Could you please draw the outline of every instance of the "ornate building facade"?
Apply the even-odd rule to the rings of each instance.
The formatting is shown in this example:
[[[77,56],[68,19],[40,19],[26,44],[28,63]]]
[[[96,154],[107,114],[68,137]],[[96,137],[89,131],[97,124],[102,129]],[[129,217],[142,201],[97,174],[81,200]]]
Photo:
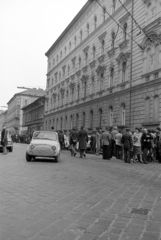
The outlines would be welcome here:
[[[152,128],[160,125],[161,117],[161,15],[161,4],[160,0],[98,0],[99,4],[95,1],[88,1],[76,16],[46,53],[48,60],[44,124],[44,128],[49,130],[53,125],[57,131],[71,129],[73,125],[79,129],[81,125],[91,129],[116,125],[121,127],[128,125],[133,129],[136,127],[145,126]],[[107,12],[111,15],[110,17]]]

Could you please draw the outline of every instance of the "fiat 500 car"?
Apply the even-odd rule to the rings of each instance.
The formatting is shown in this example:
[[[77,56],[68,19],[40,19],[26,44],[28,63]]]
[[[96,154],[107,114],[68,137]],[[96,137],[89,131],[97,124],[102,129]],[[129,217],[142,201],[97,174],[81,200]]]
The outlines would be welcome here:
[[[26,161],[30,162],[31,160],[36,158],[37,157],[50,158],[54,158],[55,161],[58,162],[60,158],[60,146],[58,138],[58,134],[56,132],[46,131],[37,131],[35,132],[34,133],[32,139],[30,143],[27,147],[26,154]]]
[[[7,138],[7,146],[6,147],[9,152],[12,152],[13,150],[13,142],[11,137],[8,133]],[[4,150],[3,149],[3,146],[1,144],[1,132],[0,135],[0,151]]]

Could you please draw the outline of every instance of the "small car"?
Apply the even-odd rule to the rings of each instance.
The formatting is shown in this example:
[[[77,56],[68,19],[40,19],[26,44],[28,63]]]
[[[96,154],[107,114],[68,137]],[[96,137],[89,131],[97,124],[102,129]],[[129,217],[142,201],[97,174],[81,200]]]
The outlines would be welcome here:
[[[56,132],[48,131],[35,131],[33,134],[33,136],[30,143],[27,147],[26,154],[26,161],[30,162],[31,160],[37,158],[35,157],[51,158],[55,158],[53,159],[57,162],[59,162],[60,158],[60,145],[58,137],[58,135]]]
[[[6,147],[9,152],[12,152],[13,150],[13,142],[11,137],[9,133],[7,136],[7,146]],[[0,135],[0,150],[2,151],[3,150],[3,146],[1,144],[1,132]]]

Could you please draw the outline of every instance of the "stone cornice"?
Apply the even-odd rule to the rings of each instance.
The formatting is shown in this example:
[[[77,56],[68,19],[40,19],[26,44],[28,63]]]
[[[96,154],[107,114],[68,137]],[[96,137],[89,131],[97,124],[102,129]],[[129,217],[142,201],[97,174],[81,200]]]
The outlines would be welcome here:
[[[154,31],[154,28],[157,27],[158,29],[161,24],[161,17],[158,17],[157,19],[147,25],[143,28],[143,32],[147,33],[151,31]]]
[[[105,56],[105,54],[104,54],[99,57],[98,58],[98,62],[100,63],[104,62]]]
[[[103,66],[99,65],[96,70],[97,74],[104,72],[106,70],[106,66]]]
[[[93,68],[95,67],[96,61],[97,60],[93,60],[93,61],[89,63],[90,67]]]
[[[107,33],[107,31],[105,31],[98,37],[100,41],[104,39]]]

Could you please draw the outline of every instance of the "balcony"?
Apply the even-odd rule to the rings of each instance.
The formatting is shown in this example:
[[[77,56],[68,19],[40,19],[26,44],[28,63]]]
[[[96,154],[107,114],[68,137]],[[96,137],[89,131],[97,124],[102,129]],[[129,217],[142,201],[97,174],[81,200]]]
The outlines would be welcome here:
[[[15,113],[14,116],[15,119],[20,119],[20,114],[19,113]]]

